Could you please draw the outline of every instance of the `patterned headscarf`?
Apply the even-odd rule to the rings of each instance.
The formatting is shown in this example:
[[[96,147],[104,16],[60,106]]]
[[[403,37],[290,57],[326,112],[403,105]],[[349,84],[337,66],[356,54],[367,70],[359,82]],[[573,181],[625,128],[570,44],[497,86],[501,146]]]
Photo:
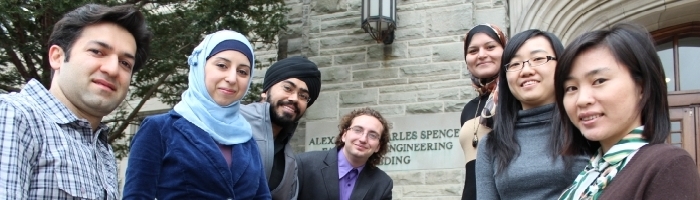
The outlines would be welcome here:
[[[468,52],[468,48],[471,41],[474,35],[478,33],[483,33],[487,35],[501,44],[504,48],[507,41],[504,33],[497,26],[486,23],[484,24],[480,24],[472,28],[466,35],[464,43],[464,51],[465,63],[466,61],[466,56]],[[494,89],[498,75],[498,72],[492,77],[475,77],[472,73],[471,79],[473,86],[479,94],[479,96],[490,93]]]
[[[496,106],[496,101],[494,101],[496,94],[492,91],[496,90],[498,81],[498,73],[491,77],[475,77],[471,72],[472,76],[470,78],[472,82],[472,86],[477,90],[479,97],[486,94],[490,95],[483,108],[481,115],[480,123],[485,126],[492,128],[493,126],[493,119],[492,117],[495,112]],[[503,47],[505,47],[507,40],[505,35],[499,27],[487,23],[483,24],[480,24],[474,27],[466,34],[466,38],[464,42],[464,51],[465,63],[469,45],[474,35],[478,33],[484,33],[499,43]]]

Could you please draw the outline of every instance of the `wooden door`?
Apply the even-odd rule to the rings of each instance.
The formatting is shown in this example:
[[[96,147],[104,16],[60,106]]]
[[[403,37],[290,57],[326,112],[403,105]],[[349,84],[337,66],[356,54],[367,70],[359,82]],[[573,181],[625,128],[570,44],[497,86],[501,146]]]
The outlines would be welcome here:
[[[698,164],[698,155],[700,155],[700,149],[697,148],[697,144],[700,144],[700,138],[696,134],[699,128],[697,124],[700,124],[700,119],[697,114],[700,110],[700,107],[689,107],[675,107],[670,109],[671,127],[671,133],[667,139],[667,143],[680,147],[686,150],[696,162]],[[700,171],[700,165],[698,165],[698,170]]]

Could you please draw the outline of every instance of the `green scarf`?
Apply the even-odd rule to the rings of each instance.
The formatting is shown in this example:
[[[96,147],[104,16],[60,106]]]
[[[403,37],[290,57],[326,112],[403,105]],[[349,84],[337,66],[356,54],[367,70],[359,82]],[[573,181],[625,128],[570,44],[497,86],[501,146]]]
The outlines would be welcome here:
[[[586,167],[577,177],[571,186],[560,196],[559,200],[590,199],[598,199],[605,189],[619,172],[623,169],[633,156],[640,148],[649,143],[642,138],[643,126],[639,126],[633,130],[616,144],[610,148],[608,152],[603,155],[602,148],[598,150],[598,153],[594,156]]]

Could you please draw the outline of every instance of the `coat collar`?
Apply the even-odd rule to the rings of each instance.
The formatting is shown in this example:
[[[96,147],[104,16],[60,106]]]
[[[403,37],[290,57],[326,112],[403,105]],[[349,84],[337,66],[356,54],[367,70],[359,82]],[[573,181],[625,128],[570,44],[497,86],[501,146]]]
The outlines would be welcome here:
[[[321,173],[323,177],[325,187],[328,195],[328,199],[338,199],[340,194],[339,188],[338,159],[337,155],[338,153],[338,147],[328,150],[323,162],[326,166],[321,169]],[[360,200],[365,198],[365,197],[368,192],[373,186],[367,183],[371,182],[371,180],[375,173],[377,167],[366,166],[360,173],[356,181],[355,186],[351,195],[350,199],[356,199]]]
[[[191,143],[209,162],[204,164],[213,165],[220,175],[217,180],[227,184],[231,194],[235,194],[233,189],[235,184],[238,182],[250,164],[251,155],[239,152],[251,152],[252,150],[250,145],[242,145],[245,143],[232,145],[232,163],[237,163],[231,165],[230,170],[217,145],[208,133],[185,119],[175,111],[171,110],[169,114],[176,118],[173,124],[174,129],[185,137],[189,143]]]

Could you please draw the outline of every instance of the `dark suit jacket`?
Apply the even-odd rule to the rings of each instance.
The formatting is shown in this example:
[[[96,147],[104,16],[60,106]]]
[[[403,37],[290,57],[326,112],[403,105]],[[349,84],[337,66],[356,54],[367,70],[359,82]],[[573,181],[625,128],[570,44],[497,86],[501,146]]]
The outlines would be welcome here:
[[[338,166],[337,147],[327,151],[316,151],[299,154],[297,156],[299,187],[298,200],[336,200],[340,198]],[[365,199],[369,200],[388,199],[392,199],[392,195],[393,181],[385,172],[378,168],[366,166],[360,173],[350,198],[352,200],[358,200]]]

